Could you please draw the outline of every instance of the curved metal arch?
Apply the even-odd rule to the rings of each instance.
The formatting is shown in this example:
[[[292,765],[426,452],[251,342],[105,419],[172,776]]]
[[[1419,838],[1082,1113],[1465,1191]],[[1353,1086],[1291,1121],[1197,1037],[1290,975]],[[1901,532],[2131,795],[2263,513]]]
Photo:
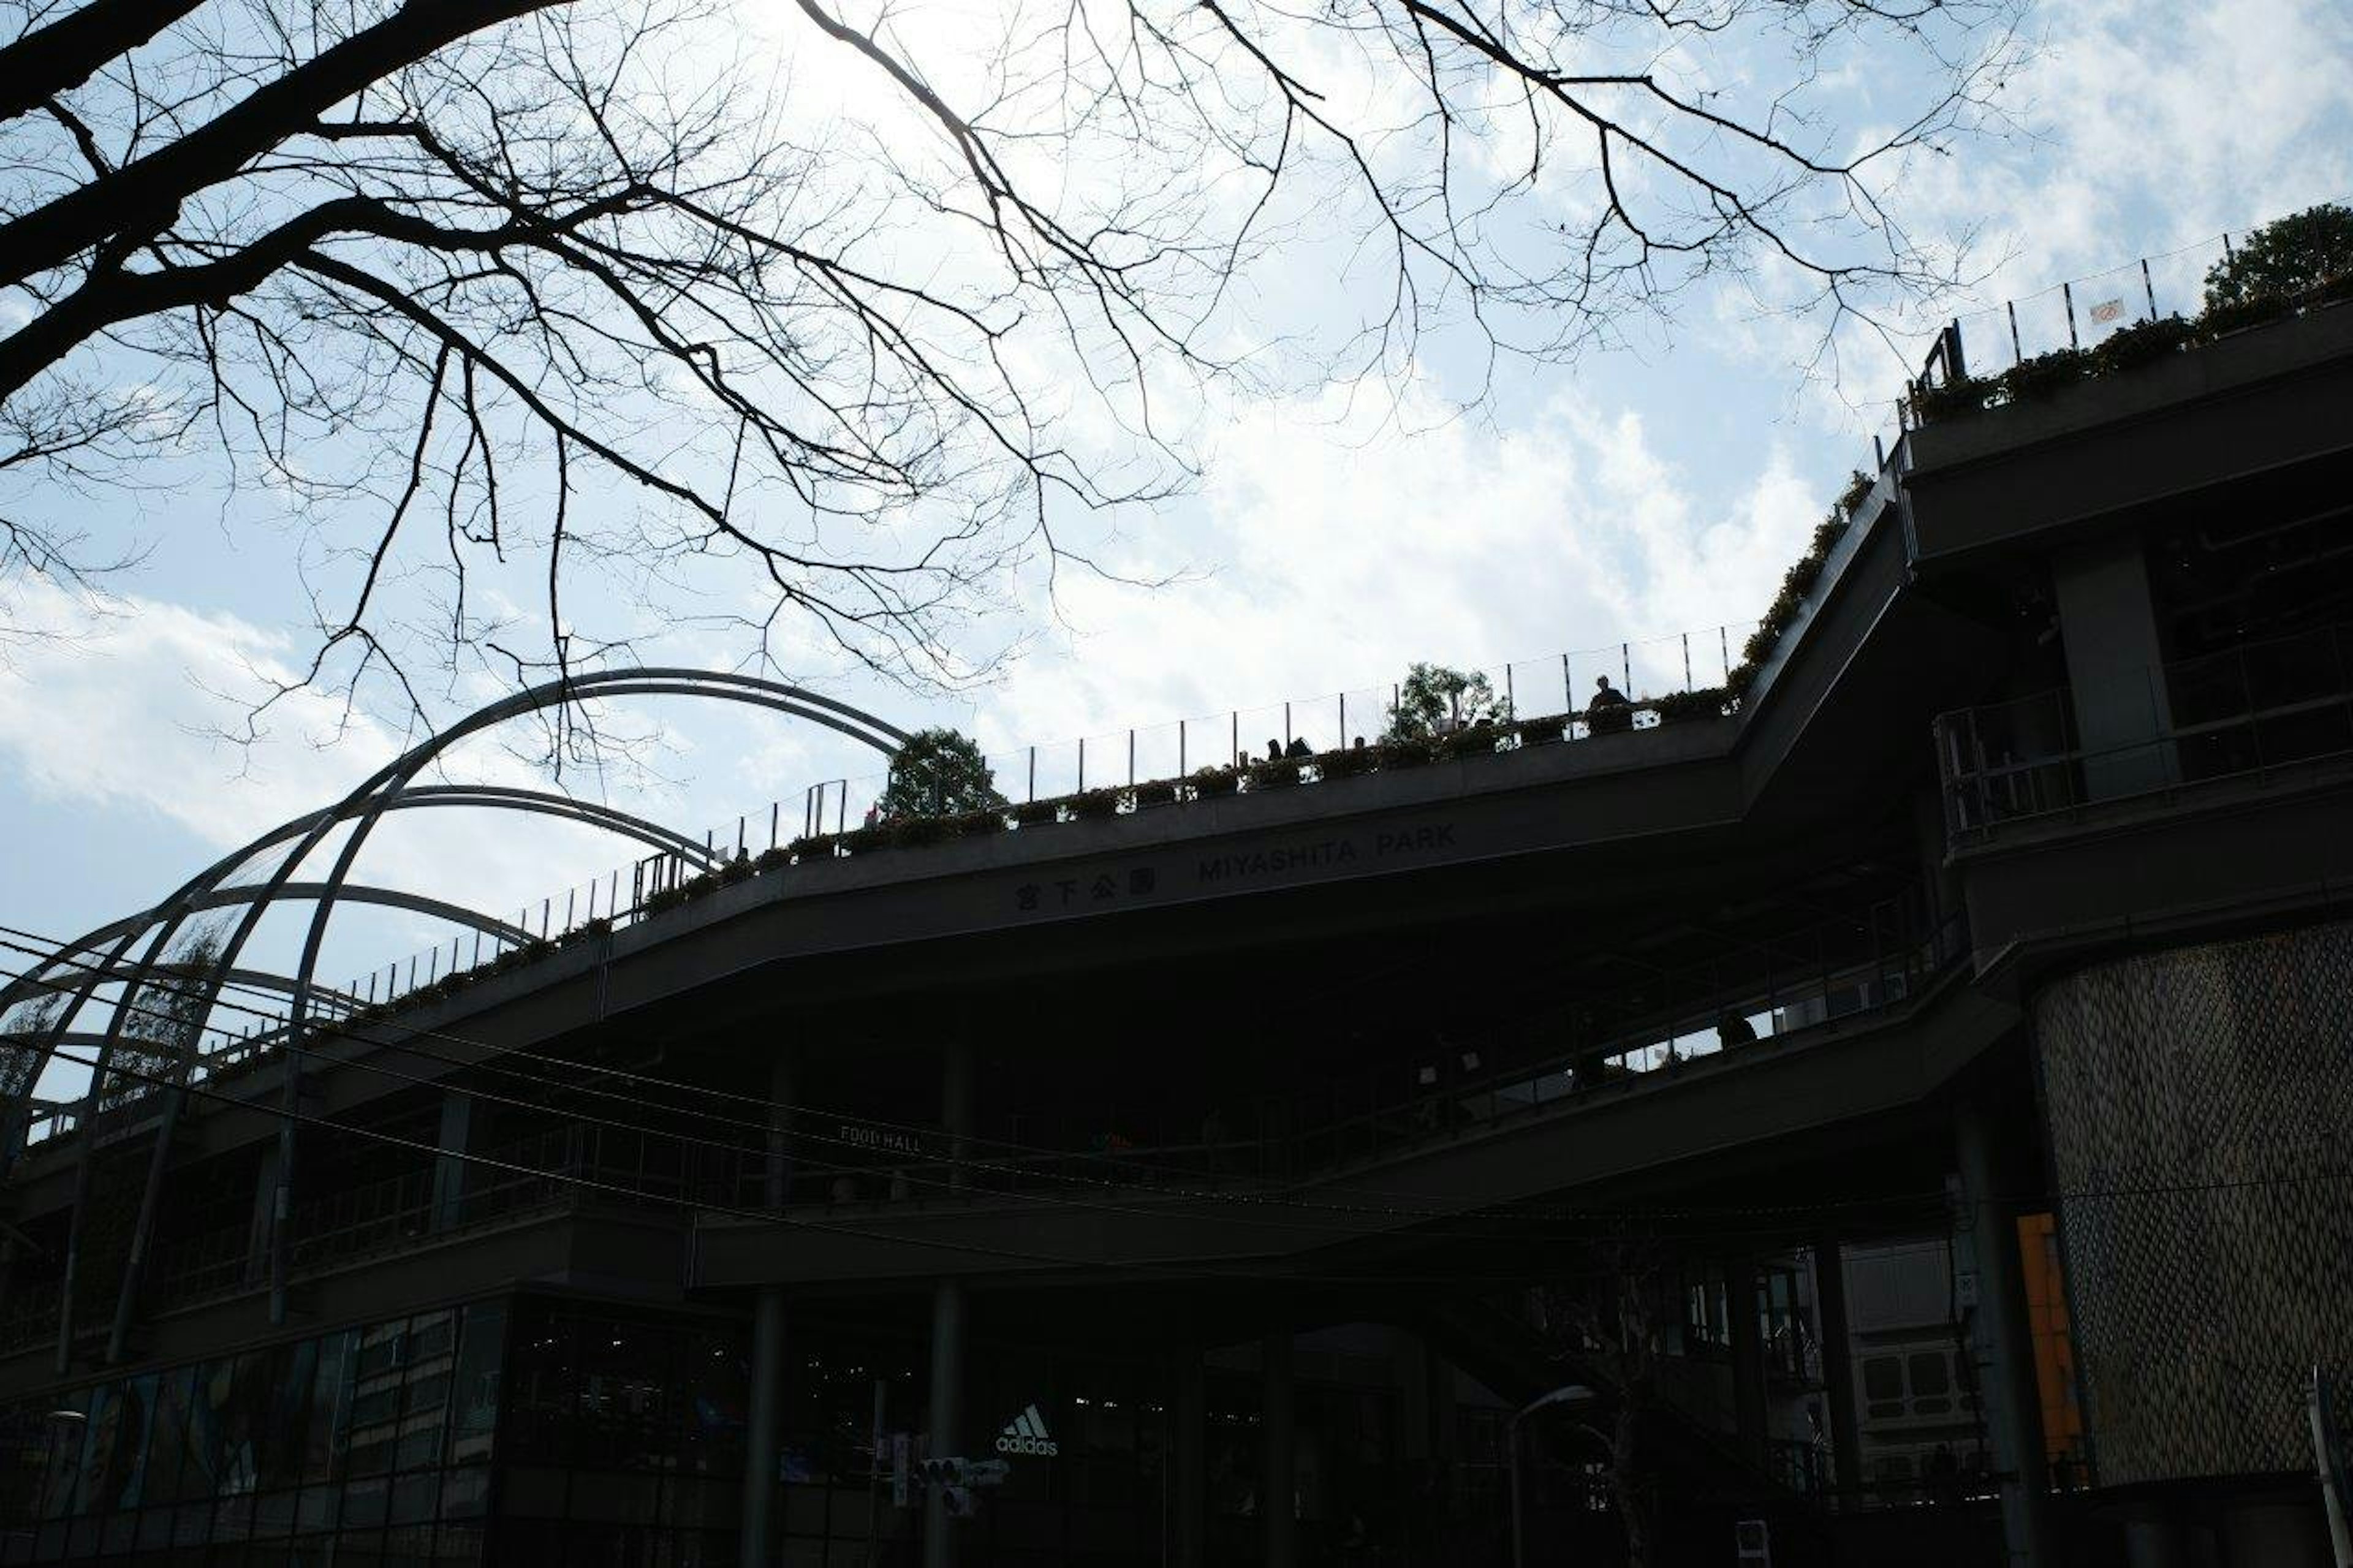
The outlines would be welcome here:
[[[226,984],[249,991],[265,991],[290,996],[295,985],[294,978],[272,971],[237,967],[228,970]],[[118,977],[127,992],[119,1005],[128,1007],[132,997],[141,991],[177,987],[177,982],[188,976],[175,976],[171,980],[158,980],[158,972],[151,969]],[[359,1005],[363,999],[342,990],[314,986],[313,993],[349,1005]],[[107,1037],[106,1031],[82,1031],[68,1029],[59,1038],[79,1038],[87,1043],[102,1042]]]
[[[398,909],[441,919],[517,945],[533,939],[526,929],[459,904],[423,895],[366,884],[350,884],[340,890],[339,898],[353,902]],[[210,909],[239,907],[259,898],[259,889],[241,887],[215,888],[189,901],[191,914]],[[290,882],[279,889],[278,899],[309,902],[327,896],[328,889],[324,883]]]
[[[529,713],[602,698],[649,695],[702,696],[761,707],[816,721],[892,757],[910,737],[908,732],[860,709],[803,688],[730,672],[702,671],[681,667],[649,667],[590,673],[541,685],[487,705],[418,743],[336,803],[276,826],[209,865],[152,909],[87,933],[69,948],[90,946],[164,922],[176,935],[174,912],[189,895],[216,887],[247,861],[288,840],[301,840],[294,864],[307,856],[326,829],[364,814],[371,817],[396,807],[370,800],[394,774],[410,778],[420,769],[404,763],[430,760],[474,732]],[[696,840],[627,813],[544,792],[492,785],[432,785],[409,788],[404,784],[397,797],[439,803],[443,795],[473,795],[476,804],[538,811],[610,828],[708,864],[711,854]],[[20,1001],[38,967],[0,991],[0,1007]],[[9,1155],[0,1146],[0,1179],[5,1179]],[[282,865],[276,883],[293,868]]]
[[[121,960],[142,929],[153,933],[134,970],[150,973],[202,896],[214,892],[236,867],[277,845],[294,840],[269,879],[256,890],[213,965],[194,1020],[199,1036],[216,1006],[220,991],[260,918],[288,889],[295,871],[339,822],[357,822],[317,897],[293,985],[287,1026],[285,1098],[289,1111],[298,1108],[301,1037],[326,925],[348,886],[351,866],[382,816],[411,796],[410,783],[428,763],[474,733],[520,716],[607,697],[680,695],[741,702],[810,720],[892,756],[909,733],[849,704],[793,686],[755,677],[672,667],[650,667],[569,677],[492,702],[416,745],[362,782],[336,805],[269,834],[195,878],[122,932],[45,1038],[20,1102],[25,1101],[65,1027]],[[152,1227],[172,1126],[185,1097],[175,1090],[167,1100],[164,1135],[157,1140],[118,1302],[108,1358],[119,1361],[140,1279],[143,1244]],[[288,1238],[281,1221],[270,1237],[271,1321],[283,1321]],[[93,1109],[127,1015],[119,999],[92,1072],[89,1099]],[[290,1212],[294,1153],[291,1115],[280,1128],[279,1215]],[[70,1227],[78,1232],[95,1145],[94,1115],[82,1142]],[[60,1305],[58,1352],[61,1365],[68,1362],[72,1331],[71,1245]],[[0,1180],[14,1160],[21,1103],[0,1135]],[[494,802],[485,788],[475,792],[476,803],[531,806],[515,798]]]
[[[722,858],[700,840],[617,808],[554,793],[489,784],[420,785],[404,792],[388,809],[402,810],[436,806],[508,808],[539,814],[607,830],[709,868]],[[190,904],[188,913],[236,901],[217,898],[223,879],[268,848],[302,835],[323,819],[346,821],[357,806],[336,819],[333,806],[287,821],[211,864],[170,900],[95,929],[33,963],[24,974],[0,989],[0,1011],[25,1000],[39,988],[41,977],[66,962],[69,953],[92,949],[111,940],[152,929],[195,888],[206,889],[192,897],[214,901]],[[454,904],[430,911],[475,926],[482,918]]]
[[[316,905],[296,973],[297,985],[290,1008],[284,1099],[289,1115],[280,1127],[278,1194],[272,1212],[282,1216],[291,1213],[291,1182],[296,1154],[292,1113],[299,1106],[301,1037],[311,984],[338,889],[386,808],[429,762],[467,736],[513,718],[603,695],[676,694],[710,695],[807,717],[894,755],[897,748],[856,726],[868,721],[902,745],[908,735],[831,700],[807,700],[813,693],[756,678],[654,667],[644,670],[608,672],[548,684],[492,704],[412,749],[353,791],[347,800],[368,799],[328,875],[329,895]],[[273,1325],[284,1321],[290,1237],[281,1219],[270,1234],[269,1319]],[[282,884],[324,835],[316,828],[290,854],[273,883]],[[233,941],[241,944],[252,921],[250,913]],[[61,1346],[66,1326],[61,1311]]]

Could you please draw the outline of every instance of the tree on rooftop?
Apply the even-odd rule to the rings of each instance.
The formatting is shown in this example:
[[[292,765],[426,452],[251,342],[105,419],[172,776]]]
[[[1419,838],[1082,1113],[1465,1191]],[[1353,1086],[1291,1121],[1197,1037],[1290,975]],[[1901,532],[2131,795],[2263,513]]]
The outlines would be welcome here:
[[[1487,677],[1480,671],[1467,672],[1419,661],[1410,666],[1407,678],[1399,685],[1390,724],[1381,738],[1386,742],[1427,740],[1461,726],[1483,721],[1506,723],[1512,716],[1509,702],[1498,700]]]
[[[877,805],[878,815],[886,820],[958,816],[1006,805],[1005,798],[994,788],[993,773],[975,741],[951,729],[933,728],[915,731],[894,756],[886,786]]]
[[[2353,275],[2353,209],[2338,204],[2321,204],[2258,227],[2238,243],[2226,259],[2211,268],[2205,279],[2205,307],[2235,305],[2261,297],[2291,295],[2329,280]]]
[[[418,719],[481,673],[520,681],[620,660],[679,626],[718,636],[748,664],[801,664],[826,649],[920,688],[976,679],[1011,639],[973,626],[1064,569],[1116,572],[1087,530],[1187,482],[1188,414],[1209,391],[1402,373],[1428,331],[1462,333],[1486,353],[1560,360],[1714,276],[1757,279],[1766,302],[1836,323],[1934,290],[1954,269],[1883,203],[1915,154],[1940,151],[1990,113],[2023,0],[1356,0],[1302,9],[1258,0],[1100,0],[943,18],[864,0],[777,0],[757,12],[705,0],[0,0],[16,20],[0,57],[0,575],[88,587],[129,553],[79,524],[91,496],[226,484],[242,530],[282,519],[315,630],[291,686],[337,689]],[[1334,259],[1314,309],[1263,322],[1240,311],[1264,264],[1314,243]]]

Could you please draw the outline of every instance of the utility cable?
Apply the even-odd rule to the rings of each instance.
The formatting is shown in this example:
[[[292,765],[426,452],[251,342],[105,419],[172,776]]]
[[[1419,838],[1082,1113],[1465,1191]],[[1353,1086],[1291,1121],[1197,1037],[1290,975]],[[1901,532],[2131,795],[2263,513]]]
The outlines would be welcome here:
[[[367,1039],[380,1049],[410,1055],[453,1067],[505,1073],[522,1081],[638,1105],[643,1101],[617,1090],[601,1089],[569,1079],[543,1078],[509,1064],[508,1058],[577,1073],[584,1065],[576,1060],[512,1047],[491,1046],[453,1032],[411,1028],[404,1039]],[[594,1070],[605,1077],[812,1117],[846,1119],[884,1130],[933,1137],[944,1136],[944,1129],[925,1124],[895,1122],[858,1111],[765,1100],[754,1095],[600,1066]],[[1461,1211],[1315,1202],[1272,1194],[1242,1194],[1162,1188],[1173,1195],[1271,1205],[1382,1215],[1388,1217],[1451,1219]],[[1840,1201],[1833,1205],[1743,1205],[1641,1211],[1645,1216],[1686,1219],[1729,1215],[1757,1215],[1774,1214],[1796,1215],[1824,1213],[1831,1207],[1873,1208],[1911,1196],[1932,1200],[1940,1194],[1925,1189],[1915,1194],[1897,1194]],[[852,1150],[866,1147],[854,1141],[684,1108],[662,1107],[666,1114],[696,1119],[773,1136],[783,1132],[797,1141],[811,1141]],[[1117,1157],[1088,1151],[1073,1151],[975,1136],[968,1141],[1002,1152],[1123,1169]],[[1486,1211],[1504,1217],[1556,1220],[1620,1219],[1627,1211],[1544,1208],[1513,1205]],[[438,1054],[413,1043],[421,1036],[498,1055],[495,1061],[460,1060]],[[1130,1191],[1137,1184],[1132,1180],[1088,1176],[1066,1170],[1042,1173],[1051,1181]],[[1335,1181],[1324,1184],[1335,1193],[1354,1193],[1371,1199],[1409,1199],[1414,1195]],[[1215,1183],[1220,1173],[1179,1166],[1160,1165],[1155,1168],[1183,1180]],[[233,1003],[217,1005],[274,1023],[280,1022],[277,1013]],[[1421,1104],[1449,1104],[1468,1095],[1469,1089],[1429,1096]],[[322,1018],[318,1026],[353,1033],[353,1018]],[[169,990],[175,987],[149,974],[135,983],[142,989]],[[343,1065],[385,1072],[392,1070],[351,1058],[319,1058]],[[48,955],[13,942],[0,942],[0,946],[41,958]],[[1007,1167],[968,1158],[965,1163],[974,1168],[1008,1172]],[[248,983],[230,982],[230,986],[259,994],[262,989]],[[0,924],[0,931],[37,938],[39,934]],[[657,1131],[636,1126],[631,1130],[650,1133]],[[128,986],[134,982],[127,975],[121,982]],[[659,1136],[682,1136],[659,1131]]]
[[[1824,1213],[1823,1205],[1756,1205],[1706,1209],[1586,1210],[1497,1205],[1483,1212],[1502,1220],[1578,1221],[1622,1224],[1630,1217],[1677,1220],[1716,1218],[1730,1215],[1758,1215],[1772,1214],[1804,1215]],[[1169,1196],[1232,1205],[1290,1207],[1407,1220],[1460,1220],[1464,1211],[1363,1204],[1337,1204],[1263,1193],[1250,1194],[1159,1187],[1153,1189]],[[542,1078],[498,1061],[462,1060],[437,1054],[406,1041],[377,1040],[366,1042],[386,1051],[411,1055],[453,1068],[504,1072],[525,1082],[638,1104],[643,1103],[619,1091],[600,1089],[571,1081]],[[758,1133],[764,1137],[785,1136],[797,1142],[813,1142],[837,1148],[861,1150],[866,1147],[854,1140],[679,1108],[665,1108],[668,1113]],[[739,1154],[749,1152],[742,1143],[720,1142],[663,1129],[583,1114],[582,1121],[648,1136],[676,1139]],[[351,1067],[419,1084],[431,1084],[436,1080],[358,1058],[323,1058],[304,1048],[291,1047],[298,1053],[327,1065]],[[435,1031],[417,1031],[488,1052],[512,1055],[579,1071],[581,1063],[494,1047],[459,1036]],[[1082,1159],[1091,1163],[1117,1163],[1109,1157],[974,1138],[971,1142],[1060,1160]],[[884,1122],[849,1112],[800,1106],[781,1106],[777,1108],[815,1115],[845,1116],[874,1125],[935,1136],[943,1136],[941,1129]],[[1133,1192],[1139,1183],[1087,1176],[1070,1172],[1045,1172],[1049,1180]],[[1942,1193],[1925,1190],[1915,1194],[1893,1194],[1842,1202],[1841,1207],[1877,1207],[1910,1199],[1938,1200]],[[1039,1174],[1019,1168],[968,1157],[960,1163],[970,1168],[1007,1175]],[[675,1088],[699,1087],[613,1069],[596,1069],[615,1076]],[[177,989],[174,983],[151,977],[139,983],[140,990],[166,991]],[[538,1110],[544,1107],[484,1092],[481,1098]],[[1182,1178],[1216,1180],[1214,1174],[1176,1169],[1169,1173]],[[765,1103],[752,1097],[713,1090],[752,1103]],[[259,1014],[259,1010],[223,1003],[233,1011]],[[1025,1194],[1030,1201],[1052,1201],[1042,1194]],[[1356,1227],[1339,1227],[1345,1234],[1362,1235]],[[943,1184],[932,1179],[912,1178],[931,1185]],[[1335,1184],[1334,1191],[1360,1190]],[[0,947],[16,947],[19,944],[0,942]],[[322,1029],[333,1022],[322,1020]],[[1440,1102],[1455,1097],[1440,1096]],[[153,1012],[134,1006],[133,1011]]]

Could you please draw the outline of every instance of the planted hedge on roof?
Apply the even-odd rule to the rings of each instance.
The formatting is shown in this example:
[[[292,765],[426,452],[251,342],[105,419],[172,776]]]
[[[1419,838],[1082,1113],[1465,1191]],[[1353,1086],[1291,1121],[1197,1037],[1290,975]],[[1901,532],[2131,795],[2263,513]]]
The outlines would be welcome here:
[[[2149,363],[2246,328],[2277,321],[2305,310],[2353,299],[2353,208],[2325,203],[2259,228],[2207,274],[2202,312],[2192,321],[2173,314],[2122,328],[2089,350],[2072,346],[2038,355],[1994,376],[1956,376],[1940,384],[1916,386],[1908,400],[1912,419],[1922,426],[1993,407],[2035,402],[2077,382]]]
[[[1807,552],[1788,570],[1778,591],[1743,647],[1741,662],[1728,674],[1724,690],[1729,701],[1736,703],[1746,694],[1757,671],[1777,647],[1780,637],[1797,619],[1804,599],[1819,581],[1830,555],[1877,481],[1862,470],[1854,470],[1841,494],[1812,534]],[[1703,693],[1687,693],[1681,696],[1697,698]]]

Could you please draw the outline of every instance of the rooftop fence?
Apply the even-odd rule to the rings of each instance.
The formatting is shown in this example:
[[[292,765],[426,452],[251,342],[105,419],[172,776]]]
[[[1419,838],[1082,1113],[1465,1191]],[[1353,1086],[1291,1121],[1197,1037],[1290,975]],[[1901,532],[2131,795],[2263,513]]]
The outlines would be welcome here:
[[[1199,771],[1243,767],[1300,743],[1326,761],[1302,768],[1295,782],[1313,785],[1338,768],[1329,758],[1362,739],[1371,747],[1389,730],[1401,698],[1401,684],[1392,682],[990,752],[985,762],[1012,831],[1078,816],[1077,796],[1166,784],[1166,800],[1133,796],[1109,804],[1118,815],[1194,798]],[[625,926],[669,906],[681,886],[757,857],[768,869],[781,858],[855,852],[856,844],[822,843],[878,824],[891,773],[884,770],[820,781],[705,831],[701,855],[656,853],[516,910],[512,924],[550,942],[594,925]],[[1742,621],[1640,642],[1624,642],[1465,670],[1488,681],[1496,705],[1491,728],[1498,749],[1511,750],[1530,737],[1583,741],[1594,731],[1584,712],[1601,676],[1633,700],[1628,725],[1643,730],[1660,722],[1659,699],[1723,687],[1757,623]],[[378,1005],[497,963],[512,947],[493,935],[466,931],[350,981],[341,990],[358,1007]],[[1073,802],[1043,821],[1029,806]]]
[[[2188,321],[2201,315],[2207,273],[2234,255],[2233,235],[2225,231],[2095,273],[2063,281],[2032,294],[1956,316],[1936,337],[1914,388],[1942,386],[1964,376],[1989,380],[2041,357],[2069,350],[2094,350],[2118,332],[2137,325],[2179,317]]]

